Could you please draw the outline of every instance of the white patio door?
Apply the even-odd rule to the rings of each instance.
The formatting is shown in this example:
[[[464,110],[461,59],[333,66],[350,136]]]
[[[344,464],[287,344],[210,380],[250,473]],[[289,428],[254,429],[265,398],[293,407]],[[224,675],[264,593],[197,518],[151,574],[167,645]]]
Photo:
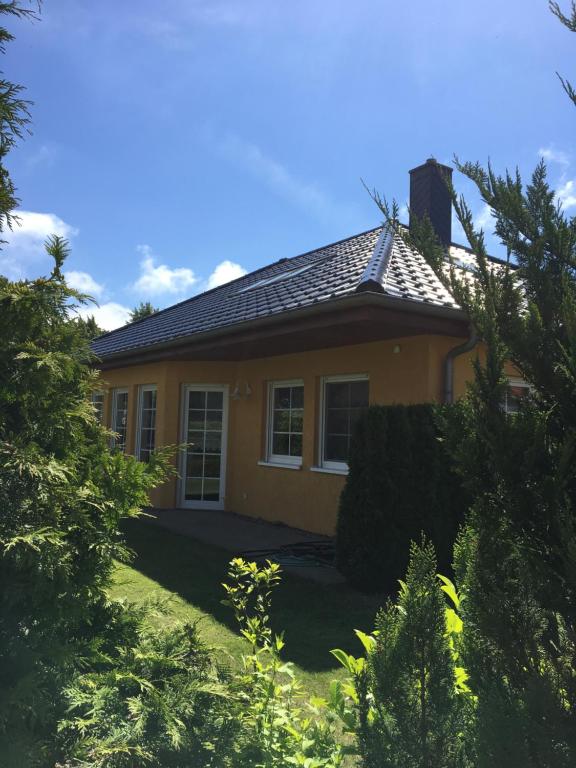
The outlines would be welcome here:
[[[180,469],[181,483],[180,499],[182,507],[214,509],[224,509],[228,407],[228,390],[227,386],[209,385],[186,385],[183,394],[183,423],[182,442],[188,444],[183,451]]]

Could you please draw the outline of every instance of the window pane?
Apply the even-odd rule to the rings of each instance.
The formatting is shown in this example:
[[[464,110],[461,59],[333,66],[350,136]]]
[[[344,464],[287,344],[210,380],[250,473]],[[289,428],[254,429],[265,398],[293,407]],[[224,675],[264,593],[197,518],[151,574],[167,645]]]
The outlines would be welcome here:
[[[155,408],[156,404],[156,390],[142,390],[142,408],[147,409]]]
[[[304,386],[297,386],[292,388],[291,405],[292,409],[298,408],[302,409],[304,406]]]
[[[155,434],[154,430],[144,430],[142,434],[141,443],[141,449],[149,452],[154,450],[155,444]]]
[[[208,454],[204,456],[204,477],[219,478],[220,474],[220,455],[208,455]]]
[[[273,454],[282,455],[289,455],[289,435],[280,433],[274,433],[273,437],[272,452]]]
[[[271,390],[272,404],[271,422],[268,426],[269,430],[269,449],[271,454],[276,456],[297,457],[302,455],[303,407],[303,396],[304,388],[300,385],[294,386],[273,386]]]
[[[189,450],[196,453],[204,451],[204,431],[197,431],[189,430],[188,435],[188,442],[190,446]]]
[[[350,384],[347,382],[327,382],[325,391],[326,393],[326,402],[328,407],[348,407],[350,395]]]
[[[116,433],[116,437],[112,440],[112,446],[118,450],[125,451],[127,434],[127,416],[128,396],[128,392],[122,392],[115,390],[113,394],[112,430]]]
[[[325,387],[324,433],[323,442],[324,449],[323,459],[327,461],[346,463],[348,459],[351,437],[357,422],[368,406],[369,384],[368,380],[357,380],[359,381],[336,382],[327,382]]]
[[[223,409],[223,392],[207,392],[207,409]]]
[[[211,410],[206,412],[206,430],[217,430],[221,429],[222,421],[222,411]]]
[[[104,400],[104,394],[101,392],[96,392],[92,394],[92,403],[94,407],[96,419],[101,423],[103,422]]]
[[[186,481],[186,492],[185,496],[186,500],[201,500],[202,496],[202,478],[192,478],[188,477]]]
[[[302,433],[303,429],[303,409],[291,410],[290,427],[290,431],[293,432]]]
[[[528,387],[517,385],[508,386],[505,398],[505,410],[509,413],[517,413],[520,409],[521,401],[528,395],[529,391]]]
[[[191,410],[189,412],[189,419],[188,426],[189,430],[203,430],[205,422],[205,411]]]
[[[206,406],[206,393],[198,391],[189,391],[189,409],[204,409]]]
[[[274,431],[284,432],[288,432],[290,429],[290,410],[278,410],[274,411],[273,426]]]
[[[302,435],[291,434],[290,439],[290,456],[302,456]]]
[[[274,393],[274,408],[283,408],[287,409],[290,408],[290,396],[291,388],[287,387],[283,388],[275,388]]]
[[[367,407],[369,400],[369,382],[366,380],[362,381],[350,382],[350,407]]]
[[[204,480],[203,487],[203,501],[219,501],[220,491],[220,480],[213,478],[208,478]]]
[[[204,458],[202,454],[189,453],[187,459],[187,476],[197,477],[201,477],[203,473],[203,464]]]
[[[326,415],[326,432],[330,434],[348,434],[349,424],[349,409],[340,409],[336,410],[332,409],[328,409]]]
[[[140,389],[138,401],[139,407],[138,419],[137,420],[139,432],[137,439],[138,457],[141,461],[149,461],[151,452],[155,449],[155,427],[156,405],[156,389],[147,387]]]
[[[206,453],[220,453],[221,449],[221,432],[206,432],[205,439],[205,449]]]
[[[347,462],[348,457],[348,436],[330,435],[326,435],[325,446],[325,459],[331,461]]]

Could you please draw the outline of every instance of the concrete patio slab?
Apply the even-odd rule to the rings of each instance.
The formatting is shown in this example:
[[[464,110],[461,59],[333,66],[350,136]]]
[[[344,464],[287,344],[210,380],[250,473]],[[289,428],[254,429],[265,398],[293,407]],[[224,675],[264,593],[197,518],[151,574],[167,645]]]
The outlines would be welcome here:
[[[273,523],[232,513],[214,510],[168,509],[148,509],[145,519],[148,523],[226,550],[235,555],[252,550],[271,550],[308,542],[331,542],[330,537],[312,533],[280,524]],[[312,565],[303,561],[302,565],[290,564],[282,564],[283,571],[324,584],[340,584],[346,581],[333,565]]]

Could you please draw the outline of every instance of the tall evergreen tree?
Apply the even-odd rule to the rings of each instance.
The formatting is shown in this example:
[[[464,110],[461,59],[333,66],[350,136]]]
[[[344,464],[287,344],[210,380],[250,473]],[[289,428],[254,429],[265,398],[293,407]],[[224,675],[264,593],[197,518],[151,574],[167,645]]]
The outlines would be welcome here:
[[[78,316],[75,320],[78,326],[84,333],[89,341],[91,341],[104,333],[104,330],[99,327],[94,316],[91,315],[85,318]]]
[[[477,261],[472,280],[456,264],[447,269],[446,255],[427,218],[415,223],[409,232],[398,226],[396,206],[377,199],[387,219],[413,247],[419,250],[468,314],[484,345],[485,359],[476,361],[474,383],[455,420],[446,424],[451,449],[473,500],[467,524],[456,549],[456,572],[463,600],[463,656],[478,703],[476,724],[477,766],[566,767],[576,765],[576,219],[565,214],[548,182],[545,164],[541,162],[525,187],[518,172],[500,176],[490,167],[456,161],[456,168],[472,181],[494,216],[495,232],[507,249],[508,261],[501,267],[488,259],[483,232],[475,229],[470,208],[452,189],[454,208]],[[507,386],[503,368],[509,359],[530,386],[530,394],[516,415],[507,415],[500,406]],[[576,31],[576,7],[573,3],[571,20],[562,16],[556,3],[550,6],[572,31]]]
[[[153,314],[157,312],[158,308],[154,307],[150,301],[142,302],[131,310],[129,320],[128,322],[134,322],[140,320]]]

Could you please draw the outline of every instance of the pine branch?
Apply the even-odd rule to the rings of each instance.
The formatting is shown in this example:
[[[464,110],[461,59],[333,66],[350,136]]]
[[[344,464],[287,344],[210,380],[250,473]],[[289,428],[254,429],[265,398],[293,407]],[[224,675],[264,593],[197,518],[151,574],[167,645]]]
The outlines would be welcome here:
[[[571,11],[570,16],[566,16],[562,11],[558,2],[554,0],[550,0],[549,5],[550,10],[560,21],[564,25],[572,32],[576,32],[576,2],[572,0],[571,5]]]
[[[549,0],[549,6],[550,10],[569,31],[576,32],[576,4],[575,0],[571,1],[570,15],[564,14],[561,9],[559,3],[554,0]],[[565,92],[573,103],[576,105],[576,91],[569,81],[564,78],[558,73],[556,73],[560,81]]]

